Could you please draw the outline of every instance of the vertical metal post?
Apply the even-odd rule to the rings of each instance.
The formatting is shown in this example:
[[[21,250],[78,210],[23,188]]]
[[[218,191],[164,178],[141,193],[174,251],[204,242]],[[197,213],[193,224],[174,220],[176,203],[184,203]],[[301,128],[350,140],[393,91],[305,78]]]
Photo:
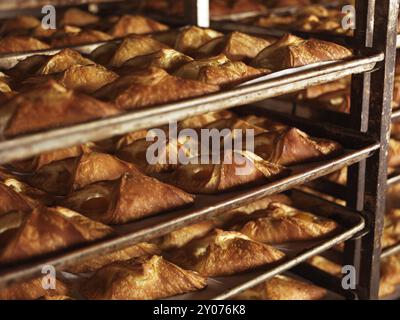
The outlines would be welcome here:
[[[396,48],[397,25],[398,15],[398,0],[383,0],[375,1],[369,0],[369,6],[374,5],[374,28],[372,45],[376,49],[383,51],[386,59],[380,65],[380,69],[371,74],[370,83],[369,106],[370,104],[368,127],[368,132],[374,136],[381,144],[380,150],[366,161],[366,167],[367,177],[365,185],[365,210],[370,216],[370,231],[362,240],[360,275],[361,299],[377,299],[379,290],[380,274],[381,237],[383,230],[383,224],[385,209],[385,198],[387,178],[387,157],[391,118],[391,104],[393,93],[393,88]]]
[[[208,28],[210,25],[210,13],[209,0],[185,0],[185,16],[187,24],[196,25],[200,27]]]

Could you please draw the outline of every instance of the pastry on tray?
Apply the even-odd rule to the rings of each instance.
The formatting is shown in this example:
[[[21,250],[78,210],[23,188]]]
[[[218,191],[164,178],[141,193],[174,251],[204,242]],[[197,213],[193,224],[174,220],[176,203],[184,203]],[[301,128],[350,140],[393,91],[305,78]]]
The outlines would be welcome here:
[[[384,228],[382,238],[381,240],[382,248],[386,248],[400,243],[400,210],[394,209],[393,209],[388,212],[385,216]]]
[[[38,170],[32,175],[27,177],[27,181],[32,185],[53,195],[66,195],[71,192],[82,188],[93,183],[103,181],[109,181],[118,179],[126,173],[135,173],[139,171],[131,164],[124,162],[113,156],[105,153],[93,152],[88,153],[84,152],[79,157],[66,159],[55,161],[44,166]]]
[[[80,123],[101,118],[117,115],[120,111],[117,107],[84,94],[69,90],[60,85],[54,80],[49,81],[23,93],[17,95],[7,102],[7,103],[2,109],[2,114],[0,115],[1,123],[0,127],[5,126],[2,130],[4,135],[9,138],[21,135]]]
[[[178,126],[183,129],[186,128],[192,128],[194,129],[199,128],[203,128],[207,125],[219,120],[234,118],[235,114],[230,111],[226,110],[221,110],[223,111],[210,112],[203,114],[187,118],[179,122]]]
[[[82,10],[78,8],[69,8],[63,13],[62,14],[59,25],[61,26],[72,25],[70,26],[84,27],[90,25],[96,24],[100,21],[99,17],[87,11]]]
[[[128,72],[132,72],[134,70],[151,68],[154,67],[163,69],[169,72],[173,72],[184,64],[194,60],[192,58],[177,51],[173,49],[164,48],[160,50],[153,53],[138,56],[126,61],[118,72],[122,75],[126,75]]]
[[[154,256],[142,257],[129,261],[112,263],[100,269],[88,280],[81,286],[80,291],[85,298],[92,300],[146,300],[166,298],[202,289],[206,286],[206,279],[195,272],[183,269],[165,260],[161,256]]]
[[[33,257],[49,254],[57,251],[97,240],[111,235],[113,231],[111,228],[98,222],[91,220],[80,214],[62,207],[47,208],[43,206],[39,206],[32,210],[27,212],[18,211],[1,216],[0,221],[8,220],[8,225],[3,225],[3,231],[0,235],[0,263],[2,264],[15,262],[29,259]],[[10,221],[10,215],[13,215],[14,220]]]
[[[31,280],[19,283],[13,284],[5,289],[0,289],[0,300],[34,300],[42,298],[46,296],[50,299],[54,297],[61,296],[66,296],[71,293],[71,289],[69,285],[65,282],[57,278],[55,284],[55,289],[44,289],[42,282],[43,278],[39,277]]]
[[[184,28],[179,32],[175,42],[174,48],[178,51],[187,54],[191,56],[196,54],[198,48],[210,41],[211,40],[223,36],[223,34],[219,32],[209,29],[200,28],[195,26],[190,26]]]
[[[241,61],[255,58],[261,51],[267,47],[272,44],[272,41],[258,37],[256,37],[240,32],[236,31],[225,35],[211,40],[202,46],[197,50],[197,55],[200,57],[204,56],[208,57],[223,54],[232,61]]]
[[[124,15],[117,18],[117,21],[113,25],[109,33],[111,35],[116,38],[124,37],[131,34],[145,34],[149,33],[165,31],[169,29],[168,26],[146,17],[138,15]]]
[[[288,276],[278,275],[253,288],[246,290],[234,297],[237,300],[321,300],[326,296],[327,290],[309,283],[298,280]]]
[[[395,139],[390,139],[389,143],[388,160],[388,166],[392,168],[395,168],[400,166],[400,141]]]
[[[242,218],[247,221],[238,224],[233,227],[233,230],[236,230],[256,241],[272,244],[277,244],[301,241],[306,241],[324,238],[334,233],[339,227],[335,221],[314,215],[277,202],[269,204],[268,209],[257,211],[249,215],[244,215]]]
[[[329,61],[342,60],[352,56],[352,52],[348,49],[340,45],[322,40],[312,39],[307,40],[288,34],[279,40],[259,53],[252,61],[252,66],[269,69],[274,71],[303,66],[316,63]]]
[[[240,233],[229,231],[224,231],[216,229],[202,238],[194,240],[184,247],[174,252],[171,261],[185,268],[199,272],[203,276],[213,277],[230,275],[273,264],[281,260],[285,257],[284,253],[268,245],[255,241]]]
[[[397,288],[400,283],[400,254],[396,254],[383,259],[381,266],[381,276],[380,297],[384,297],[389,296],[395,292]]]
[[[25,52],[41,50],[49,49],[50,47],[48,44],[37,39],[32,37],[22,36],[8,36],[0,39],[0,54],[12,53]]]
[[[17,34],[26,33],[34,29],[40,25],[41,23],[39,19],[33,16],[29,15],[18,15],[18,16],[8,19],[1,25],[0,30],[0,34],[3,35]]]
[[[187,63],[183,65],[174,73],[175,75],[186,79],[197,80],[205,83],[217,85],[232,85],[256,78],[267,73],[267,70],[256,69],[245,64],[239,61],[234,62],[229,60],[223,53],[214,57],[195,60]]]
[[[161,182],[155,179],[137,172],[135,173],[125,174],[117,180],[111,181],[93,183],[73,193],[69,194],[63,202],[63,205],[84,214],[94,220],[109,224],[120,224],[130,222],[135,220],[162,212],[182,207],[190,204],[194,201],[194,197],[175,187]]]
[[[60,47],[75,46],[92,43],[108,41],[114,38],[108,34],[101,31],[95,30],[83,30],[77,33],[68,33],[62,36],[56,37],[51,42],[52,47]]]
[[[227,152],[220,155],[220,161],[216,164],[212,164],[212,156],[209,156],[210,160],[210,164],[201,164],[200,160],[198,164],[188,163],[190,164],[180,164],[176,170],[171,175],[168,181],[188,192],[195,193],[210,194],[217,193],[255,184],[264,183],[276,180],[289,174],[290,170],[279,165],[268,162],[248,151],[236,151],[234,152]]]
[[[164,70],[157,68],[151,68],[144,71],[140,71],[133,74],[121,77],[97,91],[95,95],[98,98],[113,102],[118,107],[122,109],[135,109],[154,106],[200,96],[218,91],[219,87],[215,85],[206,84],[199,81],[189,80],[170,75]]]
[[[19,193],[5,184],[0,183],[0,217],[7,213],[17,211],[21,211],[25,212],[31,210],[33,205],[32,201],[30,199]],[[1,231],[1,225],[0,228]]]
[[[121,250],[116,251],[102,256],[98,256],[95,258],[87,260],[67,268],[66,271],[72,273],[78,274],[79,273],[86,273],[95,271],[105,266],[115,262],[132,260],[132,259],[144,256],[152,255],[156,255],[160,254],[160,250],[155,244],[149,243],[140,243]]]

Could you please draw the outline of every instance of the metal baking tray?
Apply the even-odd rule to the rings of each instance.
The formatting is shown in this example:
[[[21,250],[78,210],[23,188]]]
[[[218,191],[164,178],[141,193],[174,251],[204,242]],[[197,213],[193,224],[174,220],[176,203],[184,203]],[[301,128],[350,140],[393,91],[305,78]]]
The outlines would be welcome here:
[[[326,137],[342,143],[345,149],[343,153],[330,159],[291,167],[292,171],[291,175],[280,180],[260,186],[254,187],[232,192],[228,192],[217,195],[198,195],[193,206],[172,212],[162,214],[118,227],[116,236],[112,238],[103,240],[96,243],[68,250],[38,259],[33,259],[27,263],[15,265],[0,269],[0,289],[14,282],[28,279],[40,274],[42,265],[49,264],[59,268],[65,267],[84,260],[125,248],[139,242],[147,241],[166,234],[172,231],[191,224],[211,218],[231,209],[244,205],[262,197],[285,191],[292,188],[336,171],[346,166],[354,164],[370,156],[380,147],[379,143],[369,140],[362,134],[345,130],[339,130],[319,124],[304,124],[298,123],[298,127],[303,130],[307,128],[308,133],[321,137]],[[256,115],[269,115],[269,110],[247,106],[238,109],[239,113],[253,110],[257,110]],[[293,264],[289,263],[288,268]]]
[[[384,54],[373,51],[367,49],[363,57],[356,57],[346,61],[327,63],[286,70],[265,76],[234,88],[213,94],[200,97],[126,113],[114,117],[28,135],[19,137],[13,139],[0,141],[0,163],[5,163],[26,158],[55,149],[61,145],[67,147],[91,141],[96,141],[133,131],[165,124],[212,111],[217,111],[263,100],[269,98],[300,90],[310,86],[328,82],[341,78],[351,74],[360,73],[372,70],[376,64],[384,59]],[[0,64],[5,61],[0,58]]]

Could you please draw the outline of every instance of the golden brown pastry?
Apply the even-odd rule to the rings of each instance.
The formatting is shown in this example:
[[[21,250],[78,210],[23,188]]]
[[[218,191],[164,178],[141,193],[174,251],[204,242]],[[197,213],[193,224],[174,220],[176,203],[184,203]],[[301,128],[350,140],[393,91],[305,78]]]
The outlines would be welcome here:
[[[335,81],[318,85],[309,87],[297,93],[297,99],[301,101],[304,100],[309,100],[320,97],[321,96],[328,93],[339,91],[343,90],[349,87],[351,79],[351,78],[347,77],[340,80]]]
[[[287,28],[291,25],[296,21],[296,17],[292,15],[280,15],[273,12],[270,13],[262,16],[256,19],[256,20],[254,24],[261,27],[270,28]]]
[[[381,264],[381,284],[379,294],[380,297],[384,297],[388,296],[392,294],[396,291],[396,287],[400,284],[400,254],[396,254],[384,259]]]
[[[400,165],[400,141],[399,141],[395,139],[390,139],[389,143],[388,160],[388,166],[394,168],[399,167]]]
[[[248,123],[252,125],[263,129],[267,131],[282,131],[286,130],[290,127],[280,122],[275,121],[268,118],[254,115],[248,115],[250,116],[242,117],[243,121]]]
[[[199,239],[195,239],[186,246],[176,252],[172,257],[172,261],[185,268],[199,272],[201,275],[211,277],[230,275],[272,264],[284,258],[285,254],[278,250],[263,243],[257,242],[238,232],[226,231],[216,229],[204,237]]]
[[[342,274],[342,270],[341,266],[321,256],[313,256],[309,261],[309,263],[315,267],[335,276],[339,276]]]
[[[348,58],[353,54],[350,50],[344,47],[334,43],[321,40],[313,39],[305,40],[289,34],[287,34],[277,42],[266,48],[258,54],[256,58],[253,58],[252,65],[268,69],[275,71],[307,65],[320,62],[339,60]]]
[[[10,53],[23,52],[42,50],[49,49],[50,47],[49,45],[39,40],[32,37],[18,36],[8,36],[0,39],[0,54]]]
[[[12,137],[20,135],[58,127],[66,126],[115,115],[121,112],[119,109],[111,104],[100,101],[87,95],[66,89],[53,80],[50,81],[12,98],[3,108],[4,113],[1,117],[1,122],[5,124],[3,130],[5,137]]]
[[[116,106],[122,109],[135,109],[153,106],[200,96],[218,91],[218,86],[206,84],[198,81],[188,80],[169,75],[166,71],[158,68],[151,68],[147,70],[138,72],[134,74],[122,77],[100,89],[95,95],[98,98],[114,102]]]
[[[78,8],[69,8],[64,12],[60,21],[60,26],[64,26],[68,25],[82,27],[94,24],[96,24],[100,19],[99,17],[86,11],[84,11]]]
[[[10,212],[17,211],[21,211],[25,212],[32,209],[32,205],[27,198],[15,191],[7,185],[0,183],[0,216]]]
[[[16,215],[17,223],[12,223],[9,228],[2,232],[0,239],[1,246],[0,251],[0,263],[9,263],[28,259],[33,257],[51,253],[81,244],[86,243],[106,237],[112,234],[113,230],[109,227],[98,222],[93,221],[73,211],[60,207],[50,208],[42,207],[38,207],[28,212],[16,212],[11,214]],[[6,219],[8,216],[2,216],[1,220]]]
[[[119,179],[123,174],[131,172],[135,173],[138,170],[132,165],[122,161],[111,155],[97,152],[85,153],[76,158],[70,158],[53,162],[44,166],[38,170],[31,176],[27,178],[28,182],[32,185],[51,194],[58,195],[65,195],[69,193],[80,189],[90,184],[101,181],[106,181]]]
[[[246,215],[242,217],[249,221],[235,226],[232,228],[246,235],[253,240],[270,244],[277,244],[325,238],[335,232],[338,228],[338,224],[332,220],[316,216],[310,213],[302,211],[280,203],[274,202],[269,205],[267,209],[255,212],[250,215]]]
[[[160,249],[154,244],[144,242],[129,247],[125,249],[119,250],[107,255],[99,256],[95,258],[85,261],[73,266],[68,268],[67,271],[73,273],[83,273],[92,272],[112,263],[120,261],[126,261],[143,256],[156,255],[160,254]]]
[[[188,118],[179,122],[178,126],[183,129],[186,128],[191,128],[195,129],[198,128],[202,128],[209,124],[219,120],[234,118],[236,116],[230,111],[226,110],[222,110],[222,111],[211,112],[204,114]]]
[[[106,60],[106,57],[111,57],[107,62],[110,66],[115,67],[120,67],[127,61],[136,57],[151,54],[158,51],[162,49],[168,48],[166,45],[156,40],[149,36],[137,35],[132,35],[123,40],[122,43],[117,46],[106,45],[105,49],[101,47],[95,50],[92,54],[96,57],[97,61],[101,61]]]
[[[190,225],[174,231],[162,237],[159,241],[159,245],[162,250],[171,250],[181,248],[191,242],[192,240],[200,238],[204,236],[214,229],[218,225],[217,221],[211,220],[207,220],[209,221],[204,221]]]
[[[5,289],[0,290],[0,300],[35,300],[46,296],[50,298],[57,296],[64,295],[68,295],[71,290],[68,285],[59,279],[56,278],[55,289],[44,289],[42,283],[42,278],[40,277],[25,282],[14,284]]]
[[[327,290],[323,288],[298,280],[283,275],[279,275],[257,286],[247,290],[235,296],[235,300],[321,300],[326,296]]]
[[[391,209],[385,216],[385,220],[383,233],[381,241],[382,247],[383,248],[385,248],[390,247],[399,243],[400,243],[400,210],[396,209]]]
[[[121,69],[120,74],[126,75],[129,72],[136,69],[145,69],[154,67],[163,69],[169,72],[173,72],[184,64],[193,60],[192,58],[172,49],[165,48],[155,52],[145,55],[138,56],[127,61],[123,65]]]
[[[272,181],[288,174],[289,170],[280,166],[263,160],[259,157],[252,153],[247,151],[236,151],[233,153],[226,152],[225,157],[221,153],[219,164],[212,164],[212,160],[209,164],[195,164],[179,165],[170,178],[169,182],[179,187],[188,192],[194,193],[211,194],[238,188],[251,184]]]
[[[203,29],[195,26],[191,26],[182,29],[179,33],[176,39],[175,45],[175,49],[180,52],[190,55],[194,54],[197,50],[199,48],[206,43],[215,38],[220,37],[224,34],[220,33],[211,29]]]
[[[126,262],[117,262],[104,267],[96,272],[87,282],[83,284],[80,291],[87,298],[93,300],[141,300],[160,299],[202,289],[206,286],[206,279],[202,277],[195,272],[182,269],[158,256],[140,258]]]
[[[251,67],[239,61],[235,62],[230,61],[225,55],[222,54],[215,57],[203,59],[195,60],[187,63],[182,66],[174,73],[175,75],[186,79],[197,80],[205,83],[217,85],[229,85],[236,84],[250,80],[266,73],[266,70],[259,70]]]
[[[96,30],[84,30],[77,33],[68,33],[64,35],[59,37],[55,37],[51,43],[52,47],[60,47],[75,46],[92,43],[108,41],[113,39],[113,37],[103,32]]]
[[[118,19],[118,21],[114,24],[109,33],[115,38],[124,37],[131,34],[146,34],[148,33],[164,31],[169,29],[168,26],[151,19],[142,16],[136,15],[124,15]]]
[[[37,170],[50,163],[61,160],[78,157],[85,153],[89,153],[97,149],[95,144],[91,143],[75,146],[42,153],[32,158],[25,160],[18,161],[11,164],[12,167],[19,171],[26,172],[32,172]]]
[[[267,47],[272,44],[272,41],[257,37],[252,36],[241,32],[236,31],[227,35],[216,38],[208,42],[199,48],[198,47],[197,54],[199,56],[215,56],[220,54],[224,54],[229,60],[234,61],[242,61],[248,59],[252,59],[256,57],[261,51]]]
[[[163,183],[155,179],[137,172],[135,173],[125,174],[117,180],[91,184],[78,191],[67,196],[63,203],[63,205],[84,214],[94,220],[109,224],[122,224],[162,212],[178,208],[190,204],[194,201],[194,197],[177,188]]]
[[[321,95],[313,100],[307,101],[307,104],[322,109],[324,109],[336,112],[345,113],[350,114],[350,109],[351,97],[350,88],[346,88],[344,89],[326,93]]]
[[[19,15],[13,18],[9,19],[8,19],[3,23],[0,29],[0,34],[4,35],[15,34],[19,34],[22,32],[26,32],[36,28],[37,27],[41,24],[40,20],[33,16],[27,15]]]
[[[261,12],[266,11],[266,7],[262,3],[262,1],[256,0],[212,0],[210,3],[210,11],[212,16],[215,17],[247,12]]]

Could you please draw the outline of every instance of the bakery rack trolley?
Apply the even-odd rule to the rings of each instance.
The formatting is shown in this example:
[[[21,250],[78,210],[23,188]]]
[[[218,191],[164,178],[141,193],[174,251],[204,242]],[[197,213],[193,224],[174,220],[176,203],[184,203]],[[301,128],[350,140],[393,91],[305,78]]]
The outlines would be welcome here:
[[[386,182],[386,158],[391,110],[391,103],[394,72],[398,0],[356,0],[357,26],[354,39],[356,57],[351,60],[297,70],[285,75],[271,78],[207,96],[164,105],[115,117],[29,135],[9,140],[0,141],[0,164],[26,158],[64,146],[70,146],[94,140],[100,140],[132,131],[164,124],[208,112],[238,107],[245,112],[249,107],[242,106],[303,89],[307,87],[353,75],[351,128],[343,128],[330,124],[317,124],[290,117],[286,120],[302,129],[306,128],[313,133],[326,136],[341,142],[345,147],[344,154],[331,159],[296,168],[292,175],[269,184],[243,191],[227,193],[221,196],[199,196],[198,201],[193,207],[140,221],[123,227],[116,237],[47,257],[33,260],[26,263],[0,269],[0,288],[40,275],[42,264],[49,264],[60,268],[161,236],[187,225],[204,220],[268,195],[288,190],[319,178],[350,165],[349,175],[351,183],[347,192],[349,196],[347,209],[325,201],[318,204],[338,213],[345,230],[339,234],[298,253],[278,266],[267,270],[260,270],[235,277],[228,282],[220,281],[220,287],[214,292],[202,292],[189,298],[216,299],[227,299],[240,292],[272,277],[302,264],[311,257],[324,252],[341,242],[346,241],[345,263],[356,266],[359,282],[357,289],[348,291],[341,289],[340,281],[334,282],[329,277],[309,275],[316,282],[351,299],[374,299],[378,298],[380,249],[379,240],[382,233]],[[206,28],[209,24],[208,0],[185,0],[186,22]],[[50,1],[34,0],[26,1],[14,0],[0,3],[0,10],[13,10],[38,7]],[[58,0],[49,2],[54,5],[73,5],[106,2],[119,2],[115,1]],[[23,58],[23,54],[0,56],[0,65],[6,65]]]

